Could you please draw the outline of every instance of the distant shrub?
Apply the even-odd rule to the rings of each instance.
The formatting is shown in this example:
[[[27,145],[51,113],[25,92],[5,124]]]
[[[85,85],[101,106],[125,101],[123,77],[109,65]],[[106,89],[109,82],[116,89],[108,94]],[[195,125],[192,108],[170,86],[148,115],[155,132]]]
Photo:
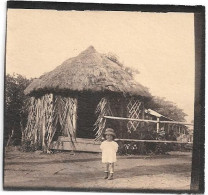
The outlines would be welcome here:
[[[23,129],[24,129],[27,122],[28,109],[28,102],[29,98],[24,94],[24,90],[28,85],[32,81],[18,74],[14,74],[12,75],[8,74],[6,75],[5,86],[5,104],[4,133],[4,140],[5,145],[20,145],[21,143],[21,138]]]
[[[32,144],[30,140],[24,140],[22,143],[20,150],[24,152],[33,152],[37,150],[41,150],[41,147],[36,144]]]

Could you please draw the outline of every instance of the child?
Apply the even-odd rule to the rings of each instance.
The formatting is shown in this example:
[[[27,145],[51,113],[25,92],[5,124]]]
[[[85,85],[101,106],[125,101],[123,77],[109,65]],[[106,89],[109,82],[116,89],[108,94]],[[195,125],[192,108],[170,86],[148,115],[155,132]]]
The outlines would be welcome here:
[[[113,178],[114,168],[114,164],[116,161],[116,153],[118,149],[118,145],[114,140],[116,136],[113,129],[109,128],[107,128],[104,134],[106,139],[107,140],[103,141],[100,147],[102,151],[102,163],[104,163],[106,167],[105,168],[105,175],[104,179],[112,180]]]

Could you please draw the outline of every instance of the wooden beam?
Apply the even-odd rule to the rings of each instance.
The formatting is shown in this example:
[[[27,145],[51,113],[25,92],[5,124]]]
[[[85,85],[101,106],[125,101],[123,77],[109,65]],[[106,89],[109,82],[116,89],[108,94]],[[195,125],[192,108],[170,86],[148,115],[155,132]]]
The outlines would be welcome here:
[[[151,122],[156,123],[158,122],[154,120],[150,120],[138,119],[128,118],[118,117],[108,116],[104,116],[104,118],[115,120],[121,120],[134,121],[147,122]]]
[[[187,143],[193,144],[193,142],[184,142],[178,141],[164,140],[143,140],[129,139],[115,139],[115,141],[123,141],[138,142],[143,142],[158,143],[170,143],[185,144],[189,144]]]
[[[173,121],[160,121],[160,123],[166,123],[171,124],[175,124],[188,125],[192,126],[195,124],[183,122]]]
[[[163,140],[145,140],[129,139],[115,139],[115,141],[123,141],[136,142],[157,143],[169,143],[184,144],[193,144],[193,142],[183,142],[179,141]],[[75,144],[79,143],[94,144],[101,144],[97,142],[99,141],[95,141],[94,139],[81,138],[77,138],[77,139],[75,143]],[[60,136],[59,139],[60,142],[71,142],[71,141],[68,137],[64,137]]]
[[[172,124],[176,124],[189,125],[193,126],[193,124],[189,123],[174,121],[160,121],[152,120],[138,119],[128,118],[120,117],[108,116],[104,116],[104,118],[115,120],[124,120],[133,121],[148,122],[157,123]]]

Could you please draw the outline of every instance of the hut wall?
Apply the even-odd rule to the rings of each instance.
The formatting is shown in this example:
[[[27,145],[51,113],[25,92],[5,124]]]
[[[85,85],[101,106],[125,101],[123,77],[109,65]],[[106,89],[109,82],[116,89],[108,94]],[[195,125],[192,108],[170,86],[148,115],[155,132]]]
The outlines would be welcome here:
[[[52,135],[53,131],[52,125],[53,115],[53,94],[45,94],[45,95],[38,98],[34,97],[31,97],[30,103],[28,120],[26,128],[23,136],[24,140],[22,141],[29,141],[31,145],[35,146],[37,149],[42,147],[44,148],[48,145],[48,141],[46,140],[50,140],[50,136]]]
[[[127,99],[121,96],[108,96],[103,98],[102,98],[98,106],[98,117],[95,128],[97,131],[97,139],[95,140],[99,140],[102,137],[104,129],[109,127],[114,129],[118,138],[130,138],[135,135],[134,132],[140,131],[142,127],[144,130],[144,122],[127,121],[107,119],[106,119],[102,117],[106,115],[110,116],[123,117],[133,118],[144,119],[145,117],[144,106],[144,102],[141,100],[137,98],[133,98]]]
[[[110,107],[112,112],[112,116],[121,117],[127,117],[127,103],[126,99],[122,96],[117,96],[119,97],[110,98]],[[127,121],[121,120],[115,120],[107,119],[107,127],[113,128],[114,129],[117,136],[117,138],[126,138],[127,130]]]
[[[67,97],[59,95],[54,95],[54,103],[53,122],[53,128],[56,130],[52,132],[54,133],[52,134],[51,134],[49,142],[54,141],[52,140],[57,141],[53,139],[55,133],[56,134],[59,136],[63,136],[71,138],[69,139],[71,140],[76,138],[76,134],[77,118],[77,98],[73,97]]]
[[[126,103],[127,103],[125,98],[121,96],[112,95],[110,96],[103,97],[98,105],[97,110],[98,118],[95,124],[95,130],[98,132],[96,133],[97,137],[96,140],[98,140],[102,138],[105,128],[113,128],[117,136],[117,138],[126,138],[127,132],[127,123],[126,121],[118,120],[107,119],[102,116],[111,116],[122,117],[126,117],[127,115]]]
[[[24,143],[25,141],[30,140],[32,141],[34,138],[35,131],[35,127],[37,126],[36,120],[37,110],[37,99],[35,97],[31,97],[30,100],[29,113],[28,118],[27,125],[24,132],[23,131],[24,135],[21,137],[23,138],[22,142]]]
[[[96,136],[95,140],[97,140],[95,141],[101,140],[102,137],[105,129],[106,127],[106,118],[103,117],[107,115],[108,115],[112,116],[112,112],[110,106],[110,102],[108,97],[102,97],[96,109],[95,113],[96,113],[98,117],[95,123],[95,127],[94,129]]]
[[[25,141],[29,141],[33,145],[44,150],[48,150],[53,140],[54,135],[57,131],[59,124],[60,128],[61,135],[69,137],[71,140],[76,138],[76,134],[77,100],[76,98],[57,96],[52,95],[54,94],[46,94],[38,98],[31,97],[28,120],[26,128],[23,136]]]

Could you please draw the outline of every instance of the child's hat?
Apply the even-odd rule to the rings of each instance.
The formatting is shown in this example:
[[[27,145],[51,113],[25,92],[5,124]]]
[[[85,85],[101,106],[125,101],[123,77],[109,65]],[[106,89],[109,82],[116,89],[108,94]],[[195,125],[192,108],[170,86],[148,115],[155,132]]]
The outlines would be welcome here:
[[[112,136],[116,137],[116,135],[113,129],[111,128],[107,128],[104,134],[107,135],[114,135]]]

